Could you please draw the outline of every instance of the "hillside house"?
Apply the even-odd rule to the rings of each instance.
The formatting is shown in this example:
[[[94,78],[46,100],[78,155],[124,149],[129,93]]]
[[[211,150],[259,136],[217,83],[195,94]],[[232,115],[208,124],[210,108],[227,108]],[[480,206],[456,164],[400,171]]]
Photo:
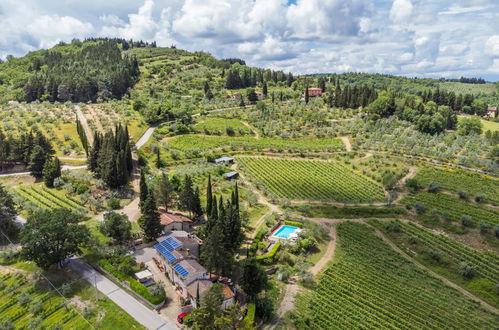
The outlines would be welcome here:
[[[192,231],[192,225],[193,221],[187,217],[180,214],[173,213],[171,212],[167,212],[163,207],[159,207],[158,211],[160,215],[160,222],[164,227],[163,232],[168,233],[174,231],[185,231],[189,232]]]
[[[492,118],[498,117],[497,116],[497,111],[498,111],[497,107],[489,107],[488,106],[487,111],[485,116]]]
[[[308,88],[309,97],[321,97],[322,95],[322,89],[320,88],[310,87],[312,88]],[[302,96],[304,99],[305,95],[305,91]]]
[[[195,235],[190,234],[184,231],[174,231],[169,235],[158,238],[158,243],[154,247],[160,256],[162,269],[166,275],[174,284],[179,295],[185,300],[189,301],[193,307],[196,307],[196,298],[199,285],[199,294],[201,299],[217,278],[211,276],[203,266],[198,261],[199,255],[199,251],[202,241]],[[223,304],[224,308],[230,307],[235,301],[235,295],[231,288],[226,284],[224,284],[224,300]]]
[[[230,180],[237,179],[239,177],[239,173],[235,171],[233,171],[223,174],[223,176],[226,180]]]

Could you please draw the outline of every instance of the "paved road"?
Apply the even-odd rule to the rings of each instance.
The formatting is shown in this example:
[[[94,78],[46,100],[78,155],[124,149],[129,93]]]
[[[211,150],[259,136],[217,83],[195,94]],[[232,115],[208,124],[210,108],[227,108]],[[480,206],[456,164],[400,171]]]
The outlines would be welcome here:
[[[147,143],[147,142],[154,132],[157,126],[150,126],[146,131],[139,139],[135,144],[135,149],[140,149],[143,145]]]
[[[149,329],[169,329],[173,330],[177,328],[164,320],[155,312],[147,308],[133,297],[82,260],[78,258],[72,258],[68,266],[76,272],[91,284],[96,286],[98,290],[105,295],[125,311],[137,321]]]

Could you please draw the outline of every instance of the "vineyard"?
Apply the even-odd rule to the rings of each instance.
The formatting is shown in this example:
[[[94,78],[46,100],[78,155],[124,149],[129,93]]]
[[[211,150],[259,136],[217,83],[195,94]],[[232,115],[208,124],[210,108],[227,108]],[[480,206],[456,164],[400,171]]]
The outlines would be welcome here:
[[[33,203],[39,207],[48,209],[65,208],[72,209],[76,209],[84,211],[84,207],[82,203],[78,200],[70,196],[64,194],[64,192],[54,189],[49,189],[45,187],[41,186],[31,186],[27,187],[21,187],[15,190],[18,195],[22,197],[23,200],[28,201]]]
[[[485,194],[489,202],[496,205],[499,205],[499,180],[492,177],[486,177],[477,173],[468,172],[460,170],[450,170],[431,167],[425,167],[419,170],[415,178],[419,184],[426,186],[433,182],[437,182],[441,184],[444,190],[455,192],[462,190],[467,192],[470,198],[478,194]]]
[[[447,91],[451,91],[457,94],[474,94],[474,95],[482,93],[483,94],[493,94],[497,92],[497,88],[495,84],[491,83],[481,84],[472,84],[457,82],[444,82],[439,84],[440,88]]]
[[[248,135],[252,135],[252,131],[239,120],[237,119],[213,118],[207,118],[200,121],[193,127],[195,132],[199,133],[203,133],[209,135],[237,135],[241,136]]]
[[[331,200],[343,202],[363,202],[382,201],[385,197],[382,187],[361,174],[357,173],[343,165],[333,162],[301,160],[291,160],[263,157],[242,157],[237,159],[243,170],[247,170],[258,186],[259,182],[269,193],[279,197],[292,199]]]
[[[66,304],[64,298],[44,290],[38,290],[24,275],[9,273],[4,275],[0,275],[0,290],[2,294],[0,300],[0,319],[3,323],[9,320],[17,329],[30,328],[28,329],[41,328],[51,328],[57,325],[64,329],[90,329],[92,328],[71,306]]]
[[[295,319],[295,326],[300,329],[374,329],[440,329],[449,328],[476,329],[495,329],[499,321],[499,316],[487,312],[474,302],[456,290],[447,286],[439,280],[430,276],[395,252],[379,238],[365,225],[347,222],[338,225],[339,244],[334,262],[325,270],[312,294],[299,298],[307,301],[298,302],[299,309]]]
[[[490,302],[495,306],[499,306],[499,294],[495,288],[499,282],[499,257],[494,253],[476,250],[443,235],[433,233],[426,229],[412,223],[398,222],[398,227],[401,231],[394,232],[387,229],[386,225],[379,222],[373,223],[379,228],[383,230],[403,249],[415,252],[419,260],[433,268],[436,272],[441,272],[445,277],[450,269],[452,275],[452,279],[462,285],[470,291],[482,297]],[[458,274],[458,266],[463,262],[473,266],[477,275],[473,279],[467,280],[463,280]],[[429,250],[435,251],[438,255],[439,262],[429,258]]]
[[[471,203],[445,194],[437,193],[422,192],[402,200],[402,204],[414,206],[418,202],[423,204],[426,212],[433,212],[435,211],[442,216],[448,216],[449,220],[458,222],[463,215],[471,216],[474,226],[477,226],[481,221],[492,226],[499,224],[499,212],[484,207],[478,204]]]
[[[338,138],[298,139],[262,138],[258,139],[251,137],[235,137],[213,136],[182,135],[175,137],[168,141],[168,145],[173,148],[182,151],[197,151],[202,152],[223,147],[263,150],[275,150],[282,151],[286,150],[295,151],[339,151],[344,150],[344,145]]]

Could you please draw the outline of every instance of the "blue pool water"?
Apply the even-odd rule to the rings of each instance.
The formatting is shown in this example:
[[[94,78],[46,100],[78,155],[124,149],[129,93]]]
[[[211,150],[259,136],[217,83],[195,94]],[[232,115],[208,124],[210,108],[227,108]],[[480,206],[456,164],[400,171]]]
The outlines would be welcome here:
[[[286,225],[284,225],[280,227],[272,236],[279,238],[288,239],[295,231],[299,229],[300,228],[292,226]]]

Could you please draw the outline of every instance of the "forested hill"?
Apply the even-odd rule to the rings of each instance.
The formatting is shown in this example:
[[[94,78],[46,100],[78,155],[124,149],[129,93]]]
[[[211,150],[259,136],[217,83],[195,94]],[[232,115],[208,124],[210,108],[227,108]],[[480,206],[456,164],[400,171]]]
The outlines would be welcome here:
[[[49,50],[41,50],[32,52],[21,58],[13,58],[4,63],[0,64],[0,101],[12,100],[25,101],[43,100],[54,101],[71,101],[78,102],[95,101],[99,98],[119,98],[137,81],[139,73],[138,63],[136,58],[122,54],[123,43],[115,39],[97,39],[83,42],[75,41],[70,44],[61,43]]]

